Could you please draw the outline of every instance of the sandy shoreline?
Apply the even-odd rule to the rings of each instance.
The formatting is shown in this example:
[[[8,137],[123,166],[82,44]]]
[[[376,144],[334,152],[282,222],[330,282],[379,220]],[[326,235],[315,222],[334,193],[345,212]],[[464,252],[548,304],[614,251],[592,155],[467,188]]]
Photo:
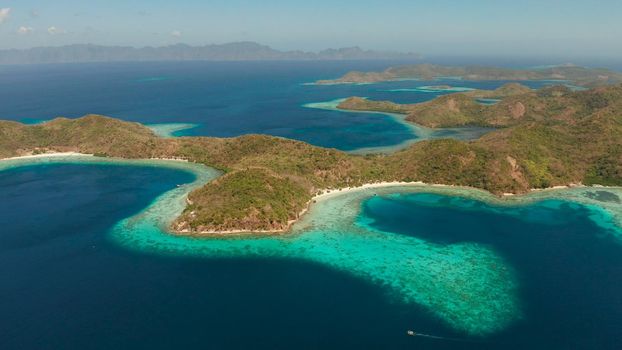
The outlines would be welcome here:
[[[369,189],[393,187],[430,187],[453,188],[472,190],[483,191],[489,193],[494,196],[494,194],[486,190],[474,187],[442,184],[426,183],[421,181],[411,182],[403,182],[396,181],[392,182],[381,182],[364,184],[360,186],[337,189],[323,190],[322,193],[313,197],[311,201],[317,201],[324,200],[337,195]],[[571,184],[563,186],[556,186],[540,189],[530,189],[530,192],[522,194],[508,193],[504,193],[500,196],[496,196],[501,198],[505,197],[518,196],[536,192],[565,189],[581,187],[587,187],[581,184]]]
[[[49,158],[72,157],[89,157],[106,159],[133,160],[147,160],[168,161],[189,162],[188,159],[177,157],[172,157],[166,158],[162,157],[139,159],[122,158],[112,157],[97,157],[93,154],[89,154],[76,152],[53,152],[47,153],[25,155],[5,158],[0,158],[0,161],[20,160],[35,159]]]
[[[50,158],[63,157],[73,157],[77,156],[86,157],[84,156],[94,157],[94,154],[87,154],[75,152],[51,152],[53,153],[48,153],[34,154],[18,156],[5,158],[0,158],[0,161],[18,160],[25,159]]]
[[[380,182],[364,184],[360,186],[335,189],[328,189],[320,191],[321,193],[314,196],[307,202],[307,206],[299,213],[297,219],[289,221],[286,229],[274,230],[241,230],[241,229],[217,231],[218,230],[198,231],[175,231],[174,234],[182,236],[191,236],[209,238],[214,238],[230,236],[253,236],[280,235],[289,233],[295,224],[302,220],[305,215],[309,212],[314,204],[336,197],[370,189],[384,189],[394,187],[407,187],[432,188],[459,189],[475,191],[480,191],[503,200],[504,198],[525,196],[533,193],[583,187],[588,186],[571,184],[566,186],[555,186],[543,189],[532,189],[528,192],[523,194],[505,193],[501,196],[494,195],[494,194],[485,190],[473,187],[441,184],[431,184],[420,181],[412,182],[404,182],[394,181],[392,182]]]
[[[472,187],[441,184],[431,184],[420,181],[412,182],[386,181],[382,182],[369,183],[359,186],[334,189],[325,189],[320,191],[308,201],[306,206],[298,213],[297,218],[289,221],[284,229],[266,230],[253,230],[235,229],[231,230],[183,231],[175,230],[170,227],[168,229],[171,234],[182,236],[208,237],[224,237],[251,236],[255,235],[260,236],[281,235],[290,232],[293,226],[304,218],[314,204],[339,196],[371,189],[384,189],[393,187],[434,188],[456,189],[478,191],[497,198],[501,200],[512,197],[522,197],[534,193],[576,188],[588,187],[581,184],[571,184],[564,186],[555,186],[543,189],[532,189],[528,192],[523,194],[504,193],[500,196],[482,189]],[[53,152],[51,153],[34,154],[0,159],[0,161],[39,159],[48,158],[77,157],[88,157],[97,158],[93,155],[76,152]],[[152,158],[143,160],[164,161],[171,161],[189,163],[188,159],[176,158]],[[123,158],[101,158],[112,160],[130,160]],[[607,188],[603,186],[592,186],[595,188]]]
[[[297,219],[288,221],[287,228],[283,229],[267,230],[243,230],[239,229],[229,230],[223,230],[191,231],[187,230],[183,231],[173,231],[178,235],[185,236],[208,237],[237,236],[268,235],[278,235],[288,233],[296,223],[302,219],[305,214],[309,211],[312,205],[318,202],[330,199],[332,197],[363,190],[375,188],[397,187],[410,186],[429,186],[422,182],[381,182],[379,183],[371,183],[356,187],[349,187],[338,189],[329,189],[321,191],[321,193],[312,197],[307,203],[306,207],[299,213]],[[444,185],[435,185],[439,187]]]
[[[324,200],[337,195],[369,189],[379,188],[394,187],[419,186],[449,186],[454,187],[450,185],[432,184],[428,184],[420,181],[416,182],[401,182],[395,181],[393,182],[382,182],[370,183],[364,184],[360,186],[340,188],[341,189],[331,189],[323,190],[322,193],[313,197],[312,200],[319,201]]]

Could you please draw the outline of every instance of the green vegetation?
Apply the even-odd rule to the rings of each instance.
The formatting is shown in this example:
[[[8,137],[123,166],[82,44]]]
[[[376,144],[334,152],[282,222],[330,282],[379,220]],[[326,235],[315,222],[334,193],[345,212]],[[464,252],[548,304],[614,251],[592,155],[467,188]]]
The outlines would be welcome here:
[[[496,191],[495,182],[490,177],[489,165],[494,156],[491,152],[475,144],[449,139],[442,139],[422,142],[410,148],[387,157],[383,159],[384,165],[396,180],[403,181],[422,181],[427,183],[448,184],[476,187]]]
[[[534,91],[518,84],[506,84],[498,89],[490,91],[482,91],[478,90],[444,95],[427,102],[416,104],[401,104],[385,101],[373,101],[356,97],[348,99],[340,104],[339,108],[363,111],[363,110],[399,113],[406,114],[406,120],[421,125],[432,128],[440,128],[470,126],[477,126],[499,128],[520,125],[530,122],[540,122],[557,120],[571,123],[590,115],[597,110],[607,108],[616,101],[618,92],[616,87],[604,88],[596,88],[588,91],[574,92],[568,88],[561,86],[553,86]],[[500,98],[500,102],[493,105],[485,105],[477,102],[477,98]]]
[[[501,99],[506,97],[520,95],[528,94],[533,91],[528,87],[517,83],[507,83],[498,88],[494,90],[474,90],[461,93],[470,97],[475,98]]]
[[[506,126],[520,122],[519,118],[523,117],[525,106],[537,95],[534,91],[520,84],[511,83],[506,84],[495,90],[477,90],[446,95],[425,103],[415,104],[399,104],[388,101],[374,101],[358,97],[351,97],[339,104],[338,108],[346,110],[368,111],[407,114],[406,120],[431,128],[470,126],[497,127]],[[500,104],[484,105],[476,101],[481,98],[505,99]]]
[[[588,170],[586,174],[585,183],[589,185],[596,184],[607,186],[622,186],[622,145],[616,144],[610,147],[601,157],[597,158]]]
[[[536,96],[532,91],[528,93],[507,98],[494,105],[484,105],[476,101],[475,94],[460,93],[445,95],[428,102],[417,104],[399,104],[387,101],[374,101],[356,97],[348,98],[337,107],[346,110],[369,111],[406,114],[406,120],[424,126],[432,128],[442,128],[467,126],[500,127],[513,125],[524,121],[526,112],[536,112],[536,106],[529,105]],[[532,113],[526,117],[538,119],[540,117]],[[501,97],[490,94],[489,96]],[[533,108],[527,111],[527,107]]]
[[[339,104],[337,108],[345,110],[362,111],[370,111],[390,113],[403,114],[408,114],[417,105],[399,104],[388,101],[375,101],[364,98],[358,97],[350,97]]]
[[[571,65],[564,65],[544,68],[522,69],[515,69],[492,67],[483,67],[479,66],[461,67],[444,66],[428,64],[419,64],[394,67],[389,68],[381,72],[350,72],[340,78],[332,80],[322,80],[315,83],[320,84],[335,84],[370,83],[406,79],[431,80],[446,77],[454,77],[469,81],[498,80],[520,81],[529,80],[564,80],[579,86],[592,87],[622,83],[622,73],[615,72],[610,70],[589,68]]]
[[[439,97],[432,101],[417,105],[410,109],[409,113],[405,120],[425,126],[433,128],[446,127],[454,127],[470,125],[483,126],[491,126],[492,123],[486,119],[484,112],[488,107],[495,107],[493,106],[485,106],[478,103],[472,98],[462,94],[452,94]]]
[[[1,121],[0,126],[0,157],[7,157],[22,153],[31,152],[37,149],[40,154],[49,151],[72,151],[90,154],[106,154],[114,157],[137,158],[151,158],[155,149],[162,143],[149,129],[137,123],[130,123],[111,118],[93,115],[89,115],[78,119],[58,118],[44,124],[32,125],[25,125],[15,122]]]
[[[211,184],[192,193],[189,197],[190,203],[180,218],[173,225],[179,231],[188,230],[195,232],[238,230],[242,228],[250,231],[273,230],[285,230],[289,228],[288,223],[298,218],[298,214],[307,206],[308,190],[293,180],[270,172],[264,169],[249,169],[231,172],[216,180]]]
[[[411,116],[429,124],[478,123],[503,127],[477,140],[468,142],[444,139],[419,142],[404,150],[390,155],[356,156],[335,150],[316,147],[302,142],[269,136],[251,135],[227,139],[203,137],[160,138],[143,125],[93,115],[73,120],[61,118],[39,125],[29,126],[14,122],[0,121],[0,158],[53,151],[75,151],[103,156],[133,158],[181,158],[219,168],[227,174],[189,195],[191,203],[175,225],[176,230],[192,233],[235,230],[254,231],[285,230],[318,191],[381,181],[419,181],[477,187],[498,194],[506,192],[523,193],[535,188],[582,183],[587,184],[622,185],[622,85],[576,92],[557,87],[507,97],[494,106],[478,105],[466,94],[446,95],[432,102],[415,105]]]

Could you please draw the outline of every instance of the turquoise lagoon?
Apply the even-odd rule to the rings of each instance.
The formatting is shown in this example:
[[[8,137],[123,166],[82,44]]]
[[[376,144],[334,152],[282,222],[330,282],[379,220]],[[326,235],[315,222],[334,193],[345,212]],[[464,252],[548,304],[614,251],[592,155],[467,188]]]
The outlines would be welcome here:
[[[512,339],[516,332],[529,327],[538,314],[530,294],[540,290],[532,285],[528,271],[534,268],[538,271],[544,267],[531,266],[533,262],[547,261],[552,238],[560,251],[581,252],[583,259],[597,259],[598,252],[584,249],[586,244],[615,252],[622,248],[621,218],[622,190],[615,188],[579,188],[535,192],[530,195],[500,199],[485,192],[472,189],[418,185],[368,189],[338,193],[313,205],[308,215],[295,225],[291,233],[272,237],[242,236],[233,238],[211,239],[175,236],[166,232],[169,223],[184,209],[187,192],[220,175],[217,171],[193,163],[162,161],[131,161],[81,157],[59,157],[4,161],[0,165],[0,170],[46,167],[51,165],[66,166],[74,164],[101,167],[128,165],[135,167],[166,168],[193,174],[192,180],[161,194],[144,209],[117,222],[105,235],[110,242],[140,255],[159,257],[237,261],[241,259],[275,259],[279,261],[305,261],[341,272],[381,288],[385,300],[408,310],[412,307],[421,308],[421,313],[430,315],[428,321],[403,326],[421,331],[436,330],[454,338],[477,341],[484,339]],[[561,259],[552,267],[558,275],[572,272],[578,262]],[[599,320],[615,319],[620,310],[614,304],[609,313],[583,316]],[[599,286],[606,289],[616,290],[612,275],[597,274],[604,283],[613,283],[613,287]],[[555,344],[559,339],[549,340],[541,333],[543,344]],[[598,333],[594,329],[590,341],[598,340]],[[565,300],[562,290],[558,299]],[[590,285],[595,282],[576,281]]]

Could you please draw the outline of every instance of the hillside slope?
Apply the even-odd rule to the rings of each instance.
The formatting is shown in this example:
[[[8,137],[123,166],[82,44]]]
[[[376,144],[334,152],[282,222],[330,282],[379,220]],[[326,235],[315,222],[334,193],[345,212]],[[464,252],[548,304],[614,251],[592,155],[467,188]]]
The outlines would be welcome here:
[[[501,111],[517,101],[525,106],[525,115],[475,141],[466,142],[446,139],[419,142],[404,150],[391,155],[355,156],[337,150],[320,148],[301,142],[268,136],[250,135],[227,139],[203,137],[187,137],[163,140],[142,125],[94,115],[73,120],[60,118],[41,125],[30,126],[8,121],[0,121],[0,158],[52,151],[72,151],[127,158],[177,157],[219,168],[227,172],[224,176],[190,194],[191,203],[175,225],[177,229],[189,233],[238,230],[245,231],[285,230],[318,191],[381,181],[419,181],[476,187],[496,193],[523,193],[535,188],[582,183],[587,184],[622,185],[622,85],[577,92],[550,89],[524,95],[510,97],[508,104],[498,104]],[[501,116],[493,115],[494,120],[507,120]]]
[[[391,67],[379,72],[361,72],[357,71],[349,72],[339,78],[331,80],[321,80],[315,83],[320,84],[343,84],[374,83],[388,81],[410,79],[431,81],[441,78],[451,77],[471,81],[483,81],[487,80],[502,81],[550,80],[567,81],[579,86],[592,87],[622,83],[622,73],[600,68],[590,68],[571,65],[565,65],[527,69],[517,69],[494,67],[472,66],[465,67],[436,65],[432,64],[419,64]]]

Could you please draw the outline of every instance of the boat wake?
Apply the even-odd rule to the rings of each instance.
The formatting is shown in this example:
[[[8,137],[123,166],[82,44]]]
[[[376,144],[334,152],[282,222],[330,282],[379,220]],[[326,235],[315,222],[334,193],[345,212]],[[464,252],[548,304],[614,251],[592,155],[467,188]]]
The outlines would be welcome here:
[[[415,332],[411,330],[408,330],[407,333],[408,336],[417,337],[423,338],[440,340],[456,342],[481,342],[473,339],[457,338],[444,337],[432,335],[421,333]]]

